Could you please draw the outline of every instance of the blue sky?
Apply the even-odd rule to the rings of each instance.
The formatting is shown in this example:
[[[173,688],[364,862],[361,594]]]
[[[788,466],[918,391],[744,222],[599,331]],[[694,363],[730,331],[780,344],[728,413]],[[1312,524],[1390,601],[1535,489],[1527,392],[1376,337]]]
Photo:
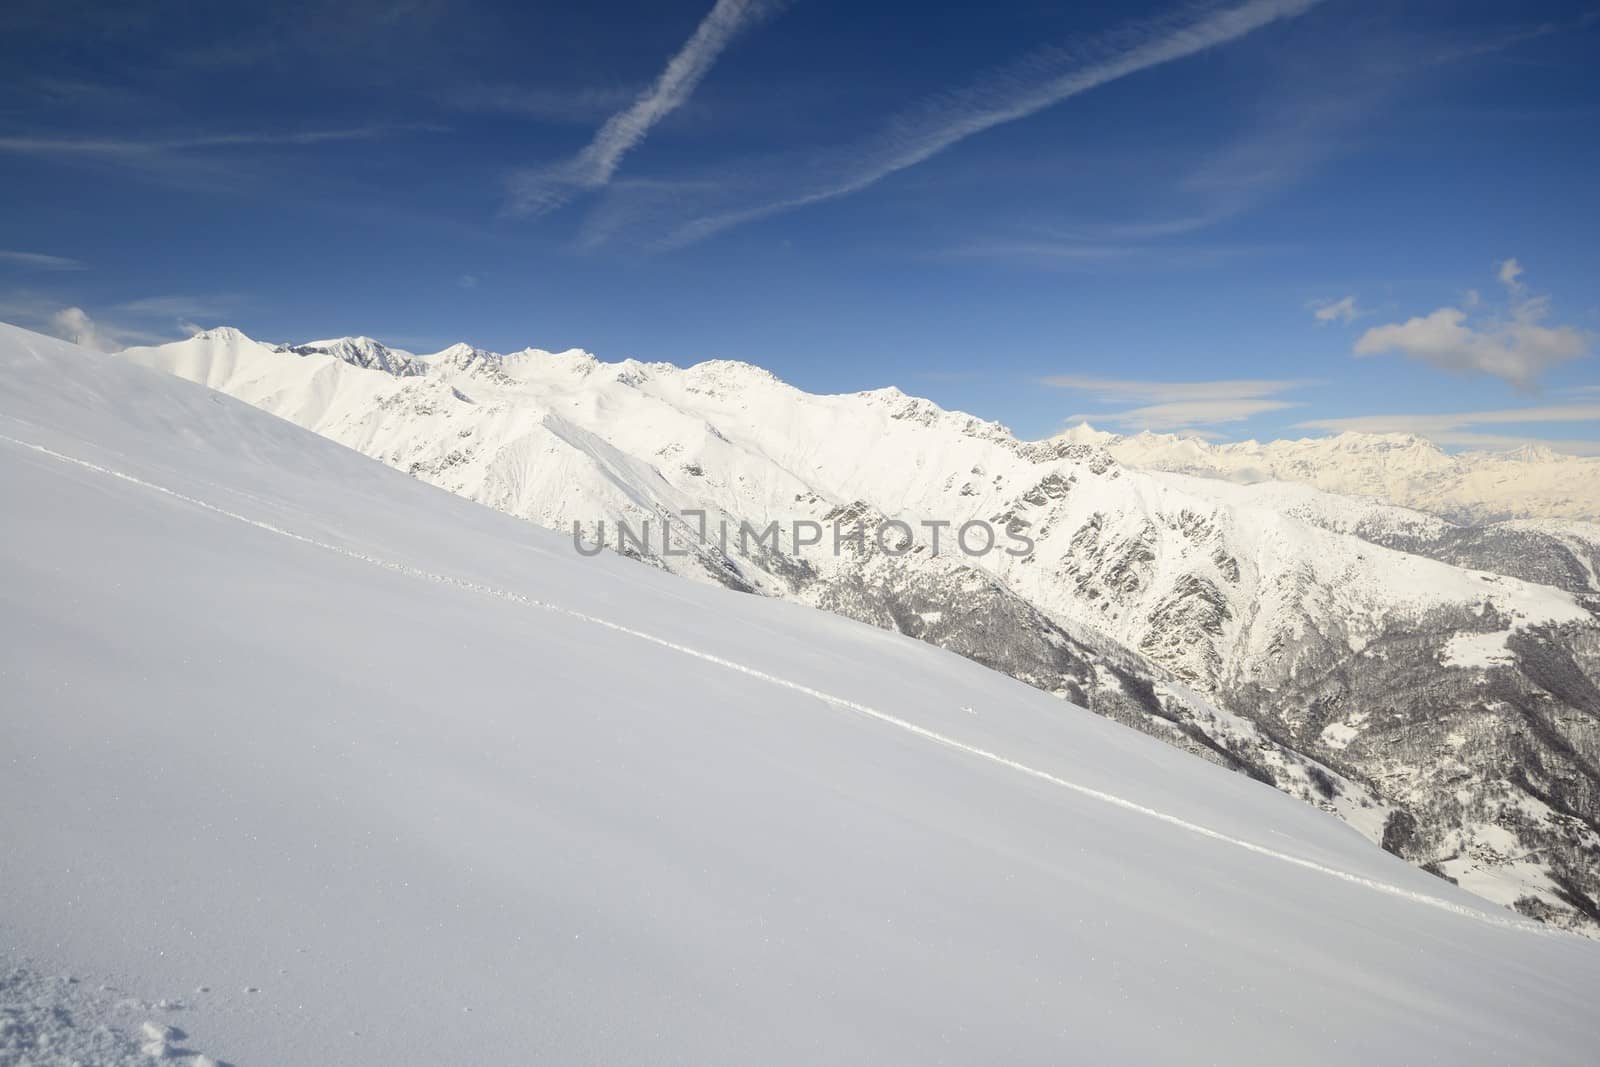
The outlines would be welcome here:
[[[1600,6],[1556,4],[1260,0],[1175,5],[996,3],[936,9],[878,0],[712,0],[576,5],[392,2],[194,5],[11,0],[0,24],[0,318],[114,348],[228,323],[269,341],[364,333],[421,352],[462,340],[493,349],[584,347],[607,359],[748,359],[813,392],[895,385],[1043,437],[1081,416],[1112,430],[1182,430],[1224,439],[1300,436],[1344,428],[1421,431],[1454,448],[1541,439],[1600,454],[1600,136]]]

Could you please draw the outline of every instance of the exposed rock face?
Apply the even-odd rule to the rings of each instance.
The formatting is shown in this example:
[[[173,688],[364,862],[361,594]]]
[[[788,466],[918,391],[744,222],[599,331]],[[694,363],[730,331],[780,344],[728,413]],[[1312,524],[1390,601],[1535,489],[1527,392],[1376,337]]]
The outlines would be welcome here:
[[[605,364],[582,352],[495,355],[461,345],[432,356],[384,355],[356,342],[271,349],[232,333],[126,353],[126,358],[209,383],[451,491],[621,552],[649,564],[746,592],[792,598],[932,642],[1325,807],[1383,846],[1496,901],[1553,922],[1600,928],[1600,625],[1594,617],[1600,537],[1586,524],[1517,523],[1467,528],[1420,512],[1285,484],[1248,485],[1126,468],[1094,441],[1017,442],[1004,428],[889,390],[838,397],[809,396],[746,364]],[[995,550],[968,555],[954,538],[970,522],[990,530]],[[862,534],[837,541],[835,526]]]

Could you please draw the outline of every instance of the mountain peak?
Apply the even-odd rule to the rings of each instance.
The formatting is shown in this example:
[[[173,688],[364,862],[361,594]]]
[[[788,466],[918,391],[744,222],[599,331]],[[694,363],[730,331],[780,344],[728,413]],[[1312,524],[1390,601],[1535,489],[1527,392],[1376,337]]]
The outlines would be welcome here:
[[[1563,457],[1547,445],[1528,443],[1502,454],[1504,459],[1524,463],[1549,463],[1558,461]]]
[[[687,373],[703,378],[710,378],[722,380],[744,380],[770,382],[780,381],[773,373],[748,362],[723,359],[712,359],[693,364],[687,369]]]
[[[200,330],[191,335],[190,340],[214,341],[228,343],[250,342],[254,341],[240,329],[230,326],[221,326]]]
[[[1076,425],[1067,427],[1046,440],[1050,442],[1061,442],[1071,444],[1084,444],[1104,446],[1122,439],[1120,435],[1113,432],[1096,429],[1087,421],[1082,421]]]
[[[363,335],[313,341],[298,345],[283,345],[281,349],[299,355],[323,354],[331,356],[353,366],[377,370],[399,377],[414,376],[423,373],[423,368],[410,353],[391,348],[372,338]]]

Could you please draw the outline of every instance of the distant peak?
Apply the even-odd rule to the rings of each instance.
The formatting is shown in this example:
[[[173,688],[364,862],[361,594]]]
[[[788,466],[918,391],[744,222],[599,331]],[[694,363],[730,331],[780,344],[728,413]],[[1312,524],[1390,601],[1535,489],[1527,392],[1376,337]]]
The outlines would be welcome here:
[[[515,358],[527,360],[564,361],[579,365],[596,366],[601,362],[597,356],[581,348],[571,348],[558,351],[551,351],[530,346],[510,354],[509,358]]]
[[[244,332],[235,327],[229,326],[220,326],[198,331],[190,336],[190,340],[198,340],[228,342],[253,341]]]
[[[398,377],[414,376],[422,373],[422,368],[409,353],[393,349],[370,337],[362,335],[313,341],[302,344],[280,346],[279,350],[302,356],[317,354],[330,356],[350,365],[365,369],[376,370]]]
[[[1340,443],[1363,447],[1372,447],[1410,449],[1433,449],[1437,447],[1430,440],[1415,433],[1400,432],[1377,433],[1354,431],[1345,431],[1335,436],[1334,440]]]
[[[442,360],[456,360],[460,359],[487,356],[489,353],[464,342],[457,342],[434,354],[430,358]]]
[[[725,379],[744,378],[776,382],[778,378],[773,373],[748,362],[723,359],[714,359],[697,363],[688,368],[689,373],[702,377]]]
[[[361,335],[312,341],[292,347],[299,349],[307,349],[329,351],[341,349],[370,352],[381,351],[386,352],[391,350],[386,345],[368,336]]]
[[[1121,435],[1108,431],[1099,430],[1086,421],[1082,421],[1059,432],[1047,440],[1075,444],[1104,445],[1122,440]]]
[[[1534,443],[1527,443],[1504,453],[1505,458],[1519,462],[1534,463],[1542,463],[1553,462],[1561,458],[1561,454],[1546,445]]]

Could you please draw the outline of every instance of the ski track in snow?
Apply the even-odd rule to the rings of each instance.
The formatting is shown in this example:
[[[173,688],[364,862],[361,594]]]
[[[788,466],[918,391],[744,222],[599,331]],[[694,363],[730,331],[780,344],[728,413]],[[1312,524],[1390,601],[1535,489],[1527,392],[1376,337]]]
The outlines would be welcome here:
[[[0,433],[0,441],[161,494],[206,511],[287,539],[399,574],[450,586],[524,606],[539,609],[603,628],[818,699],[831,706],[856,713],[932,742],[1101,802],[1240,849],[1369,889],[1490,925],[1545,936],[1565,936],[1565,932],[1546,925],[1486,912],[1438,897],[1375,880],[1233,836],[1101,790],[1072,781],[908,721],[894,714],[600,617],[523,594],[448,575],[432,572],[332,544],[229,510],[144,479]]]

